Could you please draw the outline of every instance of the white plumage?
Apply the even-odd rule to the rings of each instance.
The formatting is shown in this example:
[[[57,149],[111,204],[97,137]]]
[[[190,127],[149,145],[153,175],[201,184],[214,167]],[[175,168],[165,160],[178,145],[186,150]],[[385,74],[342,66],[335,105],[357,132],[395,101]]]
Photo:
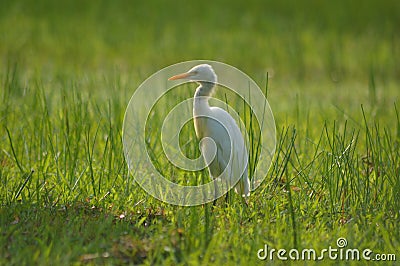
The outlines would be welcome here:
[[[228,185],[232,184],[236,180],[240,180],[235,187],[235,191],[243,197],[248,197],[250,194],[250,185],[247,168],[248,155],[244,140],[240,130],[234,119],[224,110],[218,107],[210,107],[208,101],[213,92],[217,80],[217,76],[211,66],[207,64],[202,64],[192,68],[188,72],[171,77],[170,80],[184,79],[194,81],[200,84],[195,93],[193,107],[193,111],[194,125],[197,137],[201,140],[200,145],[204,159],[208,166],[209,172],[213,179],[224,182]],[[214,142],[209,139],[210,137]]]

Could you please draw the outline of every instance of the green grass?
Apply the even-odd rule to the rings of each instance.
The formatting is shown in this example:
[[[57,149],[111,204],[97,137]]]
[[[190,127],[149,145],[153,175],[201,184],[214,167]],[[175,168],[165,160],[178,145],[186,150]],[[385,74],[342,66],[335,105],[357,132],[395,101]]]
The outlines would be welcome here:
[[[394,253],[399,261],[400,223],[400,44],[400,5],[398,1],[248,1],[244,4],[238,1],[198,2],[191,4],[156,1],[146,4],[127,1],[1,1],[0,8],[0,265],[131,264],[266,264],[257,258],[257,251],[266,244],[271,248],[313,248],[319,251],[330,246],[335,247],[337,238],[346,237],[349,248],[370,249],[377,253]],[[263,88],[268,77],[268,98],[276,119],[277,135],[277,151],[266,181],[251,195],[247,209],[233,193],[227,207],[221,199],[214,210],[211,206],[179,207],[165,204],[146,194],[128,173],[123,153],[122,126],[125,109],[134,90],[147,77],[167,65],[191,59],[218,60],[235,66],[247,73]],[[189,143],[183,149],[191,156],[198,155],[192,125],[184,127],[181,143]],[[220,90],[215,96],[239,109],[241,104],[235,97]],[[168,106],[159,105],[151,122],[158,129]],[[191,96],[192,92],[178,90],[170,97],[175,100]],[[178,174],[199,181],[207,172]],[[173,171],[164,159],[157,160],[159,169]],[[153,151],[159,151],[156,131],[152,136]],[[146,174],[146,169],[139,168],[132,175]]]

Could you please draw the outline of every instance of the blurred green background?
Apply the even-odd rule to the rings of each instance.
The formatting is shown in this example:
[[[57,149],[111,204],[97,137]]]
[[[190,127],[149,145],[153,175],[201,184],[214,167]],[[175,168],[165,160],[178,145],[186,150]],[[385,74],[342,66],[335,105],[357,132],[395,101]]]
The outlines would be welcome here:
[[[304,78],[316,80],[332,75],[336,78],[363,79],[372,68],[382,78],[399,76],[399,43],[400,5],[398,1],[312,1],[196,1],[190,3],[183,1],[40,1],[1,1],[0,16],[1,43],[0,51],[4,65],[8,60],[18,61],[23,69],[51,74],[68,71],[91,72],[106,70],[117,66],[126,72],[138,69],[145,71],[155,71],[166,65],[184,60],[197,59],[209,59],[220,60],[239,67],[254,76],[263,75],[267,69],[273,69],[279,80]]]
[[[273,80],[270,85],[272,94],[271,101],[273,109],[292,108],[286,104],[296,100],[293,96],[304,95],[309,99],[326,97],[327,101],[315,108],[329,108],[326,104],[334,103],[346,109],[369,101],[371,94],[385,104],[398,97],[396,88],[400,77],[400,49],[399,45],[400,5],[398,1],[319,1],[315,0],[301,1],[196,1],[189,3],[181,1],[0,1],[0,50],[2,73],[16,63],[25,83],[35,77],[40,77],[42,81],[53,81],[57,77],[74,76],[74,80],[99,78],[98,84],[104,76],[115,72],[130,87],[129,94],[143,80],[152,73],[168,65],[185,60],[204,59],[221,61],[236,66],[255,79],[260,86],[264,85],[267,71]],[[372,75],[379,91],[368,91]]]

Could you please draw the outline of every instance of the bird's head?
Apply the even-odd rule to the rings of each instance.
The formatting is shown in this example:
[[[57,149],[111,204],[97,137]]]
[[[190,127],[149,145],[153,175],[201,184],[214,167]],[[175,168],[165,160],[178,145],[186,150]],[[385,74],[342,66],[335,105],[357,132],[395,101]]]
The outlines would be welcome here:
[[[217,81],[217,76],[211,66],[207,64],[201,64],[194,67],[187,72],[170,77],[169,80],[176,80],[181,79],[199,82],[200,83],[204,82],[209,83],[213,83],[214,85]]]

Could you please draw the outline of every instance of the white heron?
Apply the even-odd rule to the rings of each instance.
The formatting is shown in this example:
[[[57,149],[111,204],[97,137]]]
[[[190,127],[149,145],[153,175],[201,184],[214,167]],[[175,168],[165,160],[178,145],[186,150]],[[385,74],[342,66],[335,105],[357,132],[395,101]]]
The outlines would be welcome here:
[[[218,107],[210,106],[208,101],[214,90],[217,80],[217,76],[211,66],[207,64],[201,64],[194,67],[187,72],[170,77],[169,80],[176,80],[180,79],[189,80],[201,84],[197,88],[194,95],[193,112],[194,125],[197,138],[200,140],[200,146],[204,160],[208,166],[209,172],[213,179],[219,178],[230,185],[234,180],[239,180],[235,187],[235,192],[246,199],[250,194],[250,185],[247,168],[248,155],[244,140],[239,128],[234,119],[224,110]],[[205,140],[210,137],[215,143]]]

